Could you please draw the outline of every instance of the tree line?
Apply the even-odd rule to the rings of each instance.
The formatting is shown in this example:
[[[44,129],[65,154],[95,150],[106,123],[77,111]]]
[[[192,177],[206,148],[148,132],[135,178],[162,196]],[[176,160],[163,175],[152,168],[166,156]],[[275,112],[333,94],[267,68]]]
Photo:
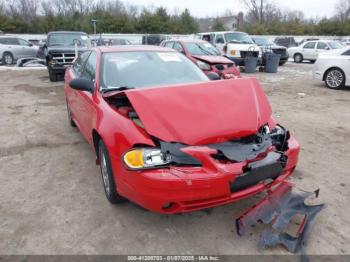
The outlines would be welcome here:
[[[92,19],[97,19],[97,32],[110,33],[144,33],[187,34],[195,33],[200,31],[198,20],[187,9],[181,10],[169,10],[163,7],[141,7],[130,4],[125,4],[120,0],[4,0],[0,0],[0,30],[6,33],[45,33],[55,30],[69,30],[84,31],[88,33],[93,33]],[[350,0],[340,0],[335,6],[336,13],[332,18],[306,19],[302,11],[288,10],[283,10],[271,0],[241,0],[246,8],[243,21],[238,29],[253,34],[286,35],[350,35]],[[219,17],[213,20],[212,31],[229,30],[221,23]],[[231,14],[238,12],[232,6]]]

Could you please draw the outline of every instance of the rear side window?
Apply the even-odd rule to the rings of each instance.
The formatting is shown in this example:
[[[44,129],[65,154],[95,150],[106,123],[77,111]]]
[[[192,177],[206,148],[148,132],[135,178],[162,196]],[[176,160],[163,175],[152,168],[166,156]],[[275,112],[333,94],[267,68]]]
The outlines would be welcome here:
[[[309,42],[305,44],[303,48],[308,49],[314,49],[316,44],[316,42]]]
[[[328,45],[324,42],[318,42],[317,45],[317,49],[327,49]]]
[[[91,52],[91,53],[87,61],[86,62],[82,75],[84,77],[93,81],[95,80],[96,72],[96,63],[97,59],[96,54],[95,52]]]
[[[7,39],[5,38],[0,38],[0,44],[6,44],[7,43]]]
[[[77,59],[73,65],[73,69],[76,75],[80,77],[82,75],[85,64],[91,52],[87,51],[80,54]]]

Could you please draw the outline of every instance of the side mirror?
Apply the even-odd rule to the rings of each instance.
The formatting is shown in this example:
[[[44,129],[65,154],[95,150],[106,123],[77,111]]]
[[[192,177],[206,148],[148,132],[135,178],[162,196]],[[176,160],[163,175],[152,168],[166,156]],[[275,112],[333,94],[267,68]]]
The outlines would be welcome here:
[[[71,80],[69,84],[71,88],[77,90],[81,91],[85,91],[92,92],[94,88],[94,84],[91,80],[83,78],[78,78]]]
[[[326,46],[328,47],[325,47],[326,50],[330,50],[330,47]]]
[[[222,78],[219,76],[220,75],[214,72],[211,72],[207,74],[208,78],[211,80],[219,80]]]

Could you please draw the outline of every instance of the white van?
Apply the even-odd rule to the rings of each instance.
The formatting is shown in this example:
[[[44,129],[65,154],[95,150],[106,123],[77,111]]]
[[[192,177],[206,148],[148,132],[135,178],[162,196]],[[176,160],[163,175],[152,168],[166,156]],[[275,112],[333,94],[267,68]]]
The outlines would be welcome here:
[[[236,63],[236,65],[244,65],[244,60],[247,55],[252,55],[250,56],[258,57],[258,63],[260,64],[262,60],[262,52],[259,46],[256,45],[252,39],[247,33],[235,31],[224,31],[220,32],[212,32],[200,33],[196,34],[196,37],[209,42],[216,46],[222,53],[225,56]]]

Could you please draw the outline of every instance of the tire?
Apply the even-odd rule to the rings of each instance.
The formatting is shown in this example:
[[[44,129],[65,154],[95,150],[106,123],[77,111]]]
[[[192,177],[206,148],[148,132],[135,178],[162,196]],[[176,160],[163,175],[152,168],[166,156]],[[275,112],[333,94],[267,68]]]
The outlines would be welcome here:
[[[298,53],[294,55],[294,61],[295,63],[299,63],[303,62],[303,56],[299,53]]]
[[[316,61],[317,60],[310,60],[310,61],[313,65]]]
[[[121,196],[117,193],[115,180],[114,179],[112,168],[108,151],[102,139],[100,139],[98,153],[99,151],[99,157],[101,173],[102,180],[105,192],[105,194],[109,202],[113,204],[123,203],[126,199]]]
[[[58,80],[57,74],[53,71],[49,69],[49,78],[51,82],[57,82]]]
[[[286,64],[288,62],[286,61],[281,61],[280,63],[279,61],[279,66],[282,66]]]
[[[14,59],[13,55],[9,52],[4,52],[3,57],[2,55],[2,60],[3,64],[8,65],[12,65],[14,63]]]
[[[66,102],[67,111],[68,119],[69,123],[71,127],[76,127],[76,125],[73,119],[72,118],[70,110],[68,106],[68,103]]]
[[[344,88],[345,84],[345,75],[343,71],[341,69],[337,68],[334,68],[330,69],[326,72],[325,77],[324,76],[326,86],[331,89],[340,89]]]

